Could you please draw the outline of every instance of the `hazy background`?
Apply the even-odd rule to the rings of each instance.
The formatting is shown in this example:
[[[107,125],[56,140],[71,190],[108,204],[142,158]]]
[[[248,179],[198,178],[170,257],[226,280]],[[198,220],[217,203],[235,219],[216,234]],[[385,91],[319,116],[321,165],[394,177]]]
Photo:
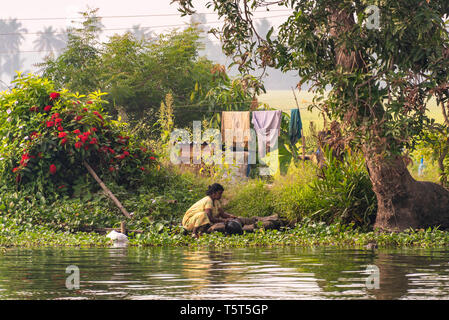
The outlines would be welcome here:
[[[198,0],[194,1],[198,10],[198,15],[181,17],[176,5],[170,5],[170,0],[157,1],[151,0],[131,0],[123,1],[99,0],[46,0],[38,1],[30,0],[20,1],[3,2],[0,14],[0,89],[5,90],[9,85],[16,71],[39,73],[39,69],[35,64],[41,62],[49,54],[57,55],[65,46],[66,39],[64,30],[73,25],[73,21],[80,20],[79,12],[85,11],[89,8],[99,8],[98,16],[102,17],[103,31],[100,40],[105,41],[114,34],[122,34],[128,31],[140,36],[153,37],[176,28],[182,29],[193,19],[201,24],[201,28],[206,31],[213,27],[219,27],[221,24],[216,14],[205,7],[207,0]],[[284,7],[278,7],[267,12],[262,10],[255,14],[255,21],[259,33],[265,35],[271,26],[277,26],[284,21],[289,12]],[[290,90],[300,79],[293,73],[285,74],[270,68],[264,82],[267,90]],[[199,54],[209,57],[209,59],[228,66],[231,61],[222,53],[219,40],[210,34],[205,34],[204,43],[206,49]],[[231,75],[235,74],[235,70],[231,70]]]

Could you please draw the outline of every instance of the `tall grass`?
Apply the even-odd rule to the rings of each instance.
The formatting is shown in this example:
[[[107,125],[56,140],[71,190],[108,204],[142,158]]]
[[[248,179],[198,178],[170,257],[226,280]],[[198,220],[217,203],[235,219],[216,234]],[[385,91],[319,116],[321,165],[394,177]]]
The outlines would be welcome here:
[[[332,158],[331,153],[326,153],[326,165],[322,170],[310,162],[296,166],[292,165],[285,176],[275,176],[272,185],[266,185],[261,181],[257,180],[244,185],[237,186],[232,192],[232,199],[225,208],[236,215],[249,216],[264,216],[276,213],[292,222],[298,222],[307,218],[313,221],[322,221],[328,223],[340,222],[345,224],[352,223],[357,226],[370,226],[374,221],[377,208],[377,201],[367,172],[365,168],[363,156],[348,154],[342,162]]]

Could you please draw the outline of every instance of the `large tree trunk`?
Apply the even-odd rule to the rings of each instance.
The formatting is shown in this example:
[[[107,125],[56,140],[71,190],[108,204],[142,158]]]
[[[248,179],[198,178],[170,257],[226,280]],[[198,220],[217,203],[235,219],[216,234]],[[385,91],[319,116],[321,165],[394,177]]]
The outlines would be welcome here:
[[[399,231],[409,228],[423,228],[431,226],[439,226],[443,228],[449,228],[449,191],[437,184],[429,182],[422,182],[414,180],[408,171],[403,159],[400,155],[391,160],[381,159],[382,148],[374,149],[364,148],[366,162],[373,187],[378,203],[378,209],[376,221],[374,226],[384,231]],[[330,9],[329,23],[331,36],[338,39],[351,30],[355,23],[353,12],[349,7],[342,9],[337,6]],[[343,71],[350,72],[361,70],[368,72],[359,51],[349,48],[343,44],[336,47],[335,54],[336,65],[342,67]],[[381,121],[384,109],[380,106],[373,106],[375,116]]]
[[[417,181],[411,176],[401,156],[397,157],[392,160],[374,161],[368,157],[366,161],[374,191],[377,197],[378,207],[376,221],[374,227],[384,231],[401,231],[408,228],[426,228],[432,226],[439,226],[443,229],[449,228],[449,192],[444,188],[436,183]]]

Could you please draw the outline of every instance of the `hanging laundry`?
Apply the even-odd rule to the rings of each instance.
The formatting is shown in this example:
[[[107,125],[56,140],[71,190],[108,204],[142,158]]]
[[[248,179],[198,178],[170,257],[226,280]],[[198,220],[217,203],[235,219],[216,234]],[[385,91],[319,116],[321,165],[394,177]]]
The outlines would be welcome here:
[[[301,137],[302,124],[300,112],[298,108],[294,109],[291,109],[291,114],[289,126],[289,135],[290,141],[294,146],[297,142]]]
[[[266,156],[267,146],[270,146],[270,152],[272,148],[276,148],[278,136],[280,135],[280,130],[282,111],[278,110],[274,111],[254,111],[252,117],[252,123],[256,132],[257,136],[257,142],[258,148],[259,160],[262,160]]]
[[[232,132],[233,138],[233,143],[240,143],[241,146],[247,146],[249,138],[250,122],[250,112],[246,111],[242,111],[234,112],[226,111],[228,112],[222,112],[221,124],[222,138],[222,142],[225,143],[226,141],[226,132]]]

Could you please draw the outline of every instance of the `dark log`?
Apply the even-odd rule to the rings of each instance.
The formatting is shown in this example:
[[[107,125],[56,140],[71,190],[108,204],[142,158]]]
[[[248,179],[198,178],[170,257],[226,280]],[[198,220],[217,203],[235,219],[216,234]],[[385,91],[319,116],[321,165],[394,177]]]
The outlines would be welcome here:
[[[245,225],[243,226],[243,230],[244,232],[248,232],[249,233],[254,232],[255,227],[253,223],[252,225]]]
[[[220,222],[220,223],[213,224],[207,231],[207,233],[217,232],[221,232],[224,233],[225,231],[225,224],[224,222]]]
[[[264,217],[238,217],[237,219],[241,224],[243,228],[243,231],[252,232],[256,229],[262,228],[267,230],[272,229],[279,230],[285,223],[281,220],[277,214],[273,215]],[[213,225],[208,229],[207,233],[216,232],[220,232],[225,233],[225,223],[221,222]]]

